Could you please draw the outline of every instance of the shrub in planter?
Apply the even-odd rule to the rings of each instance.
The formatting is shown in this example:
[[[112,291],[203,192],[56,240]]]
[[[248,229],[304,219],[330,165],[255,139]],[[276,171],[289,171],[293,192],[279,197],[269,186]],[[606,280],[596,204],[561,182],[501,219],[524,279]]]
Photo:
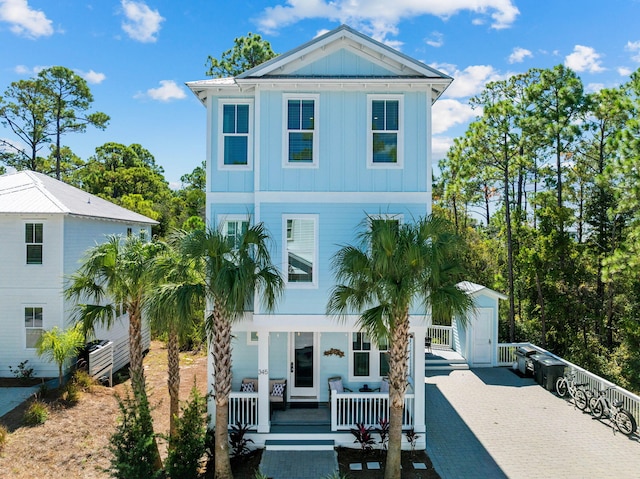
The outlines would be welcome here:
[[[40,425],[45,423],[49,416],[49,409],[47,405],[43,402],[39,400],[35,400],[30,404],[25,413],[23,418],[24,422],[27,426],[35,426]]]

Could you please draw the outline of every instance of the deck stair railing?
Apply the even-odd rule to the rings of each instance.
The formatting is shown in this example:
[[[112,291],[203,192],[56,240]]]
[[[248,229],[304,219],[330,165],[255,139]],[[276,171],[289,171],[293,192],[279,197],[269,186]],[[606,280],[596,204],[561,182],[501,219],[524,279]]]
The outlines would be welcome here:
[[[446,326],[430,325],[427,329],[426,337],[431,337],[431,347],[434,349],[452,349],[452,326]]]
[[[498,366],[512,366],[516,359],[516,351],[519,346],[529,346],[537,349],[540,353],[549,355],[555,359],[561,361],[566,364],[567,370],[573,371],[576,376],[576,382],[582,384],[587,384],[589,389],[595,391],[604,389],[611,386],[615,388],[608,392],[609,398],[615,401],[622,401],[624,408],[631,412],[637,423],[640,421],[640,397],[635,394],[620,387],[611,382],[588,371],[531,343],[500,343],[498,346]]]
[[[332,391],[331,402],[331,431],[345,430],[349,430],[356,427],[356,423],[362,423],[367,427],[377,427],[379,419],[389,419],[389,397],[388,393],[355,393],[349,392],[339,393],[336,391]],[[412,393],[406,393],[404,398],[403,429],[413,427],[413,419],[415,416],[415,395]]]

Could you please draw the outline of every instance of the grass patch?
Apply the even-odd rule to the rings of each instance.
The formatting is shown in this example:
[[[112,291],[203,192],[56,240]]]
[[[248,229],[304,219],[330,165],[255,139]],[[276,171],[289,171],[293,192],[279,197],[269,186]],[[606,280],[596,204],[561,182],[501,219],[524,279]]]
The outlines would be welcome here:
[[[35,400],[30,404],[25,413],[23,418],[25,425],[30,426],[35,426],[40,425],[45,423],[49,417],[49,408],[46,403],[40,400]]]

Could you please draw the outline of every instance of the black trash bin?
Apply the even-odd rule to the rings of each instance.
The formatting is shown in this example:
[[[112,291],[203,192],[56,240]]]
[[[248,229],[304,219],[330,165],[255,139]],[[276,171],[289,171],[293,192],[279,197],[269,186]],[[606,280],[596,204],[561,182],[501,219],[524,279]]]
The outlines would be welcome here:
[[[538,350],[530,346],[519,346],[515,352],[517,364],[519,372],[523,375],[531,375],[533,372],[533,367],[531,362],[530,357],[538,352]]]
[[[561,361],[545,354],[537,354],[530,357],[534,366],[534,375],[536,382],[549,391],[553,392],[555,389],[555,385],[558,378],[564,375],[566,365]]]

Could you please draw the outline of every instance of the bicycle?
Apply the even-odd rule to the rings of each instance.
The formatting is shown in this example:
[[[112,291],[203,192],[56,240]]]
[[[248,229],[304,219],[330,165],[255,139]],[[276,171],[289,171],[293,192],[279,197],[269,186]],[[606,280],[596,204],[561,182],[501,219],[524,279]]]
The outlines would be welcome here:
[[[598,395],[591,398],[589,405],[593,416],[598,419],[605,417],[609,418],[610,424],[615,426],[618,430],[627,436],[629,436],[637,430],[637,425],[633,416],[629,411],[622,407],[624,403],[620,400],[616,401],[612,401],[608,398],[607,391],[615,389],[615,386],[610,386],[602,390],[598,390]]]
[[[588,400],[587,395],[584,389],[585,384],[576,384],[575,379],[575,373],[569,373],[562,377],[559,377],[556,382],[555,387],[557,394],[561,397],[565,397],[568,393],[573,400],[574,403],[577,408],[583,411],[585,410],[588,404]]]

